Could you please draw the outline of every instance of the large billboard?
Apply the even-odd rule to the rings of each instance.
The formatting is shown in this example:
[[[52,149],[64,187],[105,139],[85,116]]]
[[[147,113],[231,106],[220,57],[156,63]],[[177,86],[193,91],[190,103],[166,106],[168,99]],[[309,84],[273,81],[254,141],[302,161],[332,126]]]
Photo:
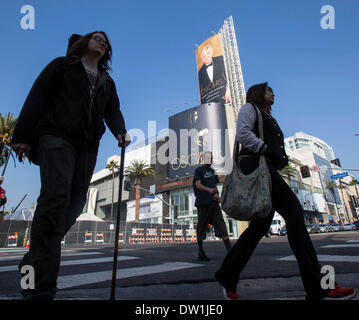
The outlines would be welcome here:
[[[199,46],[196,51],[197,66],[201,104],[213,102],[225,104],[231,102],[230,91],[227,79],[220,36],[220,34],[217,34],[208,39]]]
[[[234,116],[232,107],[217,103],[208,103],[184,111],[169,118],[170,139],[169,150],[169,179],[193,176],[195,168],[203,162],[203,156],[206,151],[211,151],[213,155],[213,163],[212,168],[216,170],[218,174],[227,174],[232,168],[232,155],[234,135]]]

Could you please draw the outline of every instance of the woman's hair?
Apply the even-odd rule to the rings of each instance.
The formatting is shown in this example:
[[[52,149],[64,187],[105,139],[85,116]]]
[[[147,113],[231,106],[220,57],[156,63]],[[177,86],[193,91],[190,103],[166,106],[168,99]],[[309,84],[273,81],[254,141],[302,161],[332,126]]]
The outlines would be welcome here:
[[[72,45],[69,49],[67,53],[67,56],[77,56],[81,58],[83,54],[87,53],[88,47],[88,43],[89,41],[95,33],[101,33],[105,38],[107,42],[108,47],[106,50],[104,55],[99,62],[99,68],[104,70],[106,71],[110,71],[111,69],[109,65],[110,62],[111,64],[112,54],[112,47],[108,38],[105,32],[101,31],[95,31],[90,33],[83,36]]]
[[[265,109],[265,100],[264,96],[267,87],[272,93],[274,91],[268,86],[268,82],[264,83],[254,85],[248,89],[246,96],[246,102],[248,103],[252,103],[261,108],[267,111],[271,112],[271,108],[268,110]]]

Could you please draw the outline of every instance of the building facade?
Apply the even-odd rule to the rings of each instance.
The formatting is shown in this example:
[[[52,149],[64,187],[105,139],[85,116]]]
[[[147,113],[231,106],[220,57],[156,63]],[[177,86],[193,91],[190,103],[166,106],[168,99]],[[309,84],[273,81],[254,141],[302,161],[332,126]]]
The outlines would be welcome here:
[[[155,142],[150,145],[146,145],[138,149],[127,152],[125,156],[125,167],[135,160],[145,160],[155,171],[155,177],[145,177],[142,181],[140,192],[140,208],[139,223],[150,223],[154,224],[169,223],[173,222],[177,225],[187,225],[194,230],[197,224],[197,209],[194,205],[195,199],[193,189],[193,176],[180,177],[173,179],[169,179],[168,174],[168,164],[161,164],[157,158],[157,152],[161,146],[166,148],[169,139],[167,138]],[[118,207],[118,196],[119,186],[118,169],[113,180],[111,170],[103,169],[93,174],[90,186],[90,190],[97,189],[97,198],[94,212],[96,216],[106,221],[115,219]],[[135,185],[131,182],[132,187],[130,191],[122,190],[121,215],[120,221],[127,222],[133,222],[135,219]],[[223,212],[224,219],[231,238],[237,238],[239,235],[239,229],[237,221],[230,218]],[[108,162],[112,160],[117,161],[120,165],[120,157],[115,155],[108,158]],[[221,193],[224,176],[220,176],[220,183],[217,187]],[[178,209],[177,217],[174,217],[173,206],[176,205]],[[85,208],[89,206],[90,196],[89,197]],[[113,203],[113,209],[111,214],[112,201]]]
[[[313,152],[317,154],[328,161],[334,160],[335,158],[334,152],[332,147],[330,147],[327,143],[322,140],[318,138],[302,132],[297,132],[292,136],[285,139],[285,143],[286,149],[293,151],[298,150],[302,148],[309,148]]]
[[[350,175],[342,179],[339,186],[339,181],[331,179],[333,175],[344,172],[341,168],[333,164],[328,160],[313,151],[311,147],[307,146],[296,149],[290,149],[287,144],[286,151],[289,156],[291,164],[296,168],[296,174],[297,178],[292,179],[291,186],[294,191],[297,195],[303,207],[307,223],[319,223],[336,222],[349,223],[357,220],[357,198],[355,192],[355,186],[350,186],[350,182],[354,177]],[[308,165],[310,169],[310,177],[305,178],[301,178],[299,168],[304,165]],[[334,184],[330,181],[335,181]]]

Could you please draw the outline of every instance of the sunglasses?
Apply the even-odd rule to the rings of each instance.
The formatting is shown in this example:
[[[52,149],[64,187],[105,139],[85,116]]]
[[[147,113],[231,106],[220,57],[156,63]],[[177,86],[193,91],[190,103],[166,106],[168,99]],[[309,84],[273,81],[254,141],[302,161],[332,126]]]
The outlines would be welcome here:
[[[98,36],[95,36],[91,38],[95,40],[95,41],[99,43],[103,43],[104,44],[106,51],[109,47],[109,46],[107,42],[107,41],[102,38]]]

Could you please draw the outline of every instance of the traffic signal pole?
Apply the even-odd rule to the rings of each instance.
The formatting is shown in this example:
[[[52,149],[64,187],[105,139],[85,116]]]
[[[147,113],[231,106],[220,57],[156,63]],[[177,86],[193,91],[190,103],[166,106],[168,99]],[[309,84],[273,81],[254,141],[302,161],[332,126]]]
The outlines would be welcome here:
[[[164,203],[173,210],[173,218],[170,219],[173,219],[172,224],[174,223],[174,218],[175,212],[177,208],[177,206],[176,205],[172,205],[167,202],[159,197],[154,193],[149,190],[138,186],[134,186],[134,187],[148,192],[149,194],[154,196]],[[131,186],[132,188],[132,185]]]

